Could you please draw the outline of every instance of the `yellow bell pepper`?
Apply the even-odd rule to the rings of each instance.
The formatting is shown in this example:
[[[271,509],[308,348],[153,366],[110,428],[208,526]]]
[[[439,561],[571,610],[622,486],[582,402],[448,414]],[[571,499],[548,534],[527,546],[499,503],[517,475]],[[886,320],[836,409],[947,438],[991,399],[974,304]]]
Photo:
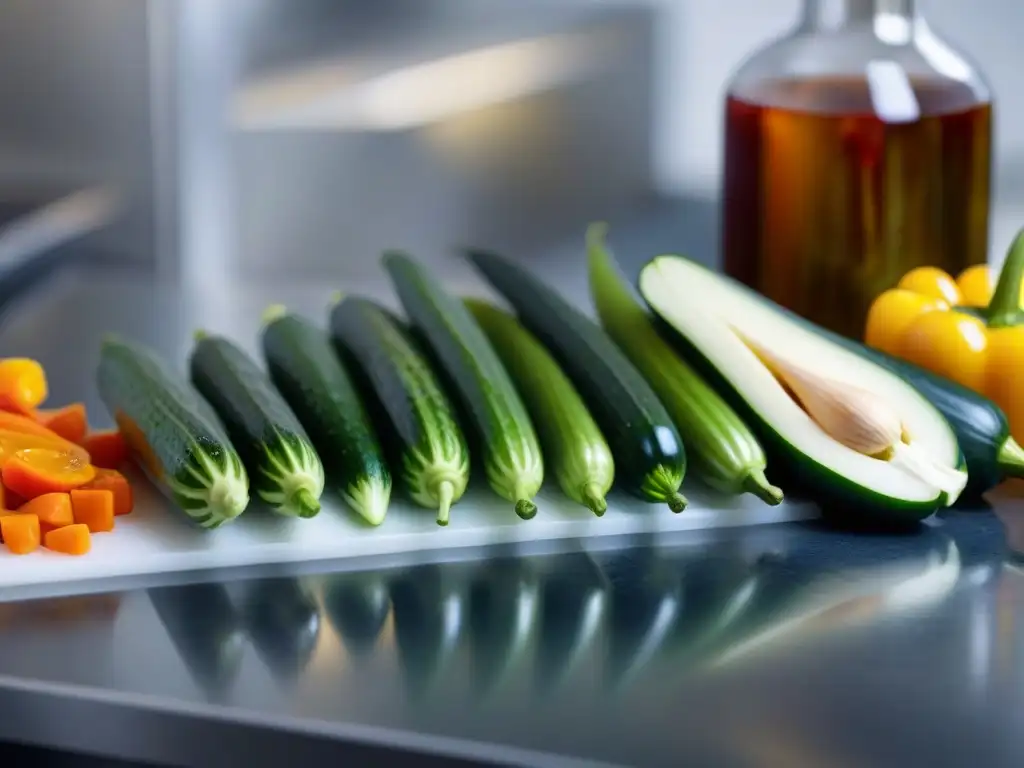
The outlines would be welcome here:
[[[879,295],[869,310],[865,332],[865,343],[951,379],[991,399],[1003,409],[1009,420],[1012,434],[1017,441],[1024,440],[1024,313],[1021,308],[1024,297],[1024,233],[1022,229],[1012,244],[997,283],[993,286],[988,267],[983,265],[969,268],[955,279],[940,269],[925,266],[908,272],[895,288]]]

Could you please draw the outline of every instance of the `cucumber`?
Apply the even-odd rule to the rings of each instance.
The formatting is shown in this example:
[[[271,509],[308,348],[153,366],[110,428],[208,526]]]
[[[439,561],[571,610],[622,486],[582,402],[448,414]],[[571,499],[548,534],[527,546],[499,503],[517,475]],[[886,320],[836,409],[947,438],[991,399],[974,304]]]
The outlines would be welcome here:
[[[614,476],[614,463],[609,447],[574,386],[545,348],[511,315],[483,301],[469,299],[464,302],[488,338],[509,373],[535,424],[548,466],[553,467],[559,486],[570,499],[589,508],[599,517],[608,509],[605,497],[612,485]]]
[[[245,510],[249,500],[249,480],[241,460],[212,409],[191,386],[152,351],[140,344],[110,336],[102,342],[97,377],[100,396],[139,463],[156,486],[199,526],[212,529],[235,518]]]
[[[412,500],[423,507],[436,509],[438,525],[447,525],[450,507],[462,497],[468,484],[470,468],[469,450],[454,409],[426,359],[409,333],[383,308],[364,298],[350,297],[338,300],[330,314],[330,328],[335,343],[361,370],[370,386],[377,394],[397,442],[403,480]]]
[[[469,258],[494,287],[509,301],[521,321],[550,351],[577,388],[612,449],[618,477],[631,492],[648,501],[666,503],[675,513],[683,510],[687,500],[678,492],[686,469],[685,450],[675,426],[655,393],[629,360],[599,326],[572,306],[541,280],[502,257],[484,251],[470,251]]]
[[[765,475],[767,460],[760,443],[732,408],[683,360],[659,333],[647,312],[633,298],[619,274],[613,257],[605,245],[606,224],[593,224],[587,231],[587,242],[590,288],[599,320],[612,339],[641,372],[659,397],[679,431],[691,466],[708,485],[724,493],[750,492],[772,506],[781,503],[784,494],[769,482]]]
[[[190,362],[190,371],[193,384],[219,415],[249,474],[255,493],[277,513],[289,517],[310,518],[319,513],[325,478],[321,460],[298,420],[263,372],[251,358],[230,340],[198,331]]]
[[[331,479],[348,505],[373,526],[383,522],[389,506],[392,479],[377,436],[350,376],[337,356],[327,334],[307,320],[287,312],[282,306],[272,306],[265,312],[262,336],[262,347],[270,378],[305,428],[326,466]]]
[[[942,414],[902,376],[841,344],[817,326],[787,311],[734,281],[686,258],[660,255],[642,269],[639,282],[640,292],[654,312],[675,330],[675,339],[685,357],[740,414],[762,442],[775,470],[783,474],[794,493],[799,489],[820,504],[823,514],[852,523],[914,524],[955,501],[968,481],[956,435]],[[901,443],[932,470],[928,476],[909,469],[907,465],[853,450],[824,431],[749,346],[750,341],[775,354],[784,354],[789,360],[827,372],[831,379],[871,395],[899,417],[902,428]]]
[[[461,301],[451,296],[423,268],[406,254],[392,252],[385,254],[383,261],[407,314],[447,373],[476,429],[484,454],[484,467],[490,487],[500,496],[515,503],[516,514],[527,520],[537,513],[532,498],[542,486],[544,470],[541,452],[533,424],[508,374],[484,334]]]

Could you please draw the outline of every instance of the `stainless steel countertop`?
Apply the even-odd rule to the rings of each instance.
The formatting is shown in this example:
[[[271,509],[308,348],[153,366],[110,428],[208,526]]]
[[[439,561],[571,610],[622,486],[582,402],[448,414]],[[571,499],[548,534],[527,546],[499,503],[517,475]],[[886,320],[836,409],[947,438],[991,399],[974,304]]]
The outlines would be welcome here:
[[[274,765],[344,757],[356,765],[377,763],[387,747],[395,763],[556,765],[713,766],[1020,766],[1024,760],[1024,569],[1015,563],[1014,548],[1024,551],[1024,505],[1010,502],[992,510],[955,511],[908,534],[850,534],[808,524],[678,535],[658,547],[641,540],[570,542],[535,552],[467,552],[445,562],[381,561],[199,574],[188,584],[111,583],[92,596],[23,600],[0,596],[0,739],[179,765]],[[82,399],[102,414],[91,380],[98,338],[109,329],[131,334],[181,357],[196,323],[246,337],[267,301],[281,301],[318,315],[333,288],[359,289],[364,279],[340,286],[235,284],[173,289],[146,275],[91,269],[66,273],[10,310],[0,334],[3,353],[36,355],[48,367],[54,401]],[[695,235],[681,218],[660,229],[646,226],[643,238],[624,229],[616,244],[623,256],[642,240],[636,261]],[[581,287],[570,245],[537,265],[568,289]],[[455,263],[438,262],[442,272],[463,274],[468,291],[477,283]]]

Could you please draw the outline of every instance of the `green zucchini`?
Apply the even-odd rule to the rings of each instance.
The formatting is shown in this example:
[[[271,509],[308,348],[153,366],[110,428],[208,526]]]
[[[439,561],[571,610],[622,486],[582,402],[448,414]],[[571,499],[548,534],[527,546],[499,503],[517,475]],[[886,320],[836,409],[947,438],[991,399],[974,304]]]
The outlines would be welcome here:
[[[247,354],[226,338],[208,335],[199,330],[190,360],[190,371],[193,384],[219,415],[249,474],[256,493],[277,514],[308,519],[318,514],[325,480],[324,471],[320,458],[302,426],[265,374]]]
[[[819,503],[824,514],[850,522],[914,523],[955,502],[968,480],[955,432],[940,412],[903,377],[836,342],[815,325],[781,309],[777,305],[736,282],[686,258],[661,255],[641,270],[639,290],[654,312],[676,331],[675,339],[688,360],[736,410],[757,435],[772,462],[773,471],[781,473],[794,493],[799,489]],[[807,413],[748,345],[750,341],[795,363],[821,370],[834,380],[872,394],[898,416],[903,428],[901,452],[912,451],[918,464],[910,465],[860,453],[829,436]],[[926,463],[927,475],[918,469]]]
[[[681,358],[656,329],[648,313],[635,301],[618,273],[613,257],[605,245],[606,224],[594,224],[587,230],[587,243],[590,287],[598,318],[607,333],[644,376],[668,411],[680,433],[691,466],[708,485],[724,493],[750,492],[773,506],[783,500],[782,492],[768,482],[765,473],[767,460],[758,440],[730,406]]]
[[[406,254],[391,252],[384,255],[384,263],[406,312],[446,371],[477,431],[484,454],[484,466],[489,484],[499,496],[515,503],[516,514],[527,520],[536,514],[536,506],[532,499],[542,486],[544,469],[541,452],[533,424],[508,374],[484,334],[461,301],[449,295],[430,274]]]
[[[631,492],[648,501],[667,503],[674,512],[682,512],[687,500],[678,492],[686,469],[685,449],[669,415],[650,386],[632,364],[598,325],[572,306],[541,280],[502,257],[487,252],[470,251],[469,258],[494,287],[509,301],[521,321],[550,351],[577,388],[612,449],[618,478]]]
[[[336,355],[328,334],[304,318],[287,312],[282,306],[272,306],[265,312],[262,336],[262,347],[270,378],[306,430],[326,466],[329,477],[348,505],[372,525],[380,525],[387,512],[391,495],[392,479],[377,436],[350,375]]]
[[[470,468],[469,450],[454,409],[426,359],[411,336],[382,307],[364,298],[350,297],[338,300],[330,314],[330,327],[334,342],[361,370],[370,387],[377,393],[397,444],[403,480],[412,500],[423,507],[436,509],[438,525],[447,525],[450,507],[462,497],[468,484]]]
[[[553,467],[559,486],[570,499],[589,508],[598,516],[603,515],[607,508],[605,497],[612,485],[614,474],[614,463],[609,447],[574,386],[545,348],[511,315],[483,301],[469,299],[464,302],[488,338],[510,375],[536,426],[548,467]]]
[[[100,396],[124,436],[132,452],[149,477],[190,519],[203,528],[212,529],[235,518],[245,510],[249,500],[249,480],[241,460],[212,409],[190,385],[153,352],[140,344],[110,336],[102,342],[97,377]]]

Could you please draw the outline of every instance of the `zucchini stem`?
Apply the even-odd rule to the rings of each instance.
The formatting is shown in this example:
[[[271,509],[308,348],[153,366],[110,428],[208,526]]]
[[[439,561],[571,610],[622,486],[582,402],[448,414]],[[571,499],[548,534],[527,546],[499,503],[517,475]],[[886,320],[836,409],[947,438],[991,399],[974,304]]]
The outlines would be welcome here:
[[[513,494],[516,499],[515,506],[516,515],[525,520],[533,519],[537,512],[537,506],[529,497],[523,483],[517,483]]]
[[[1024,477],[1024,450],[1012,437],[1008,437],[998,452],[996,459],[998,465],[1001,471],[1004,475],[1009,477],[1020,478]]]
[[[784,498],[782,490],[776,486],[772,485],[767,479],[764,470],[759,468],[750,470],[748,474],[743,478],[741,485],[742,490],[755,496],[770,505],[775,506],[781,503]]]
[[[264,325],[268,325],[287,314],[287,308],[282,304],[272,304],[266,308],[261,317],[261,320]]]
[[[685,509],[688,503],[687,499],[680,493],[676,492],[666,497],[666,502],[672,512],[679,513]]]
[[[321,508],[320,502],[308,488],[302,487],[293,493],[288,503],[288,507],[295,510],[297,517],[306,519],[311,518],[317,515]]]
[[[436,494],[438,498],[437,519],[438,526],[447,526],[449,521],[449,515],[454,496],[454,487],[452,482],[448,480],[443,480],[437,485]]]
[[[603,493],[601,491],[601,486],[595,482],[588,482],[582,488],[580,494],[584,504],[598,517],[602,517],[607,509],[607,503]]]

